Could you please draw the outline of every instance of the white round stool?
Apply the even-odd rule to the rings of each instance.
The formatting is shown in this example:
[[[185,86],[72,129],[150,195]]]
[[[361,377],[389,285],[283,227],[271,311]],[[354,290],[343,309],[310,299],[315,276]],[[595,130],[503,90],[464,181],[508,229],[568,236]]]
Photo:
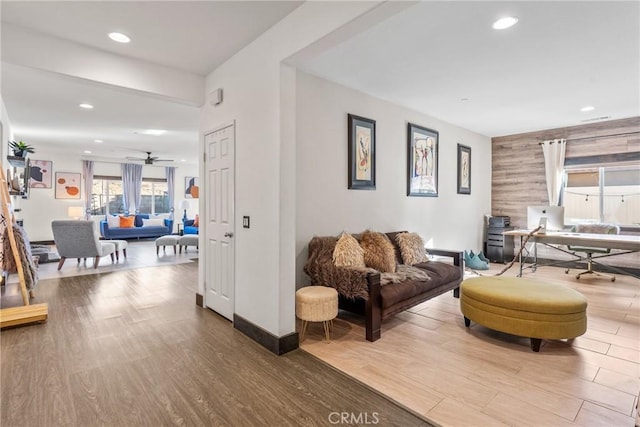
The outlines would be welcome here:
[[[296,293],[296,316],[302,320],[302,327],[300,337],[300,342],[304,341],[304,336],[307,326],[307,322],[323,322],[326,340],[330,342],[330,330],[333,326],[332,321],[338,314],[338,293],[334,288],[323,286],[310,286],[299,289]]]

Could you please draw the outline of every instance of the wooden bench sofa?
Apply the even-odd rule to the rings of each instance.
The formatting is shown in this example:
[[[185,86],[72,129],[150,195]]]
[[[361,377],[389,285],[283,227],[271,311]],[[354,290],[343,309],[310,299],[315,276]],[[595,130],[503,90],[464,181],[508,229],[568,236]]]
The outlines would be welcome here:
[[[452,290],[455,298],[459,297],[459,287],[464,275],[463,252],[433,249],[427,250],[430,255],[446,257],[453,259],[452,264],[432,260],[411,266],[426,274],[427,278],[416,279],[409,276],[404,278],[393,278],[391,283],[383,284],[389,280],[388,275],[370,268],[359,268],[336,266],[333,261],[333,253],[339,238],[335,236],[313,237],[308,246],[309,254],[303,270],[311,279],[313,285],[322,285],[335,288],[339,294],[339,305],[341,309],[365,315],[366,329],[366,340],[375,341],[381,337],[381,325],[382,321],[398,313],[448,291]],[[393,245],[397,264],[403,264],[401,252],[396,241],[398,234],[406,232],[384,233]],[[353,235],[359,242],[363,235]]]

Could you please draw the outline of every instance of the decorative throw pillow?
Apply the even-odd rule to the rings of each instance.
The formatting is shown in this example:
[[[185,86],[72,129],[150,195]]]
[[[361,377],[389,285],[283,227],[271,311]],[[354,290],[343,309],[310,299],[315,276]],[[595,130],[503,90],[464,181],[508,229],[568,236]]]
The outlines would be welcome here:
[[[393,245],[386,235],[368,230],[362,233],[362,239],[360,244],[364,252],[364,260],[366,266],[382,272],[396,272],[396,259]]]
[[[106,218],[109,229],[116,228],[120,228],[120,220],[119,216],[110,215],[106,215]]]
[[[199,227],[199,216],[200,215],[196,214],[195,217],[193,224],[194,227]]]
[[[157,226],[165,226],[164,219],[158,218],[154,218],[148,219],[142,218],[142,227]]]
[[[412,265],[428,261],[423,239],[416,233],[401,233],[396,236],[396,241],[400,250],[403,262],[406,265]]]
[[[352,267],[365,268],[364,252],[357,240],[352,236],[344,231],[336,243],[333,253],[333,260],[335,266],[342,267]]]
[[[133,228],[134,224],[135,216],[119,216],[120,222],[120,227],[123,228]]]

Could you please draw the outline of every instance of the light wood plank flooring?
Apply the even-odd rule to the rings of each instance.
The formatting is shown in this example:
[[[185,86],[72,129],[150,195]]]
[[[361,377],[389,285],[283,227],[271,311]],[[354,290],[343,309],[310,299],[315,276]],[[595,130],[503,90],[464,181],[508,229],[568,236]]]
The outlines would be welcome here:
[[[0,334],[0,426],[161,426],[170,425],[203,426],[328,426],[343,412],[360,420],[379,420],[380,425],[415,426],[431,425],[342,373],[299,349],[279,358],[234,329],[231,324],[211,311],[195,306],[197,263],[187,262],[178,265],[133,269],[44,280],[39,284],[35,301],[49,303],[48,323],[4,330]],[[8,283],[1,302],[5,306],[13,299],[4,297],[16,293]],[[73,265],[68,268],[86,274],[86,268]]]
[[[449,293],[426,302],[383,323],[381,339],[375,343],[365,342],[363,319],[344,312],[335,320],[331,343],[322,342],[322,326],[313,324],[302,345],[303,349],[413,410],[444,426],[561,426],[576,425],[609,427],[634,426],[633,413],[640,387],[640,280],[619,274],[615,283],[601,279],[584,278],[578,281],[558,267],[545,267],[524,276],[566,285],[584,294],[588,300],[588,330],[584,335],[571,341],[544,341],[540,353],[530,351],[528,339],[500,333],[475,324],[469,329],[465,328],[458,301]],[[491,270],[482,274],[493,275],[502,269],[503,265],[492,265]],[[516,276],[515,265],[505,276]]]

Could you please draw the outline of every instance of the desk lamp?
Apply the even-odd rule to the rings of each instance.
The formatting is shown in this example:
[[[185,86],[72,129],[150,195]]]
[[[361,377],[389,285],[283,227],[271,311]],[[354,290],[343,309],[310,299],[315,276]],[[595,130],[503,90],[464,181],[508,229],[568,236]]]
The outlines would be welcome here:
[[[68,207],[68,217],[78,220],[82,219],[84,216],[84,208],[79,206],[72,206]]]

